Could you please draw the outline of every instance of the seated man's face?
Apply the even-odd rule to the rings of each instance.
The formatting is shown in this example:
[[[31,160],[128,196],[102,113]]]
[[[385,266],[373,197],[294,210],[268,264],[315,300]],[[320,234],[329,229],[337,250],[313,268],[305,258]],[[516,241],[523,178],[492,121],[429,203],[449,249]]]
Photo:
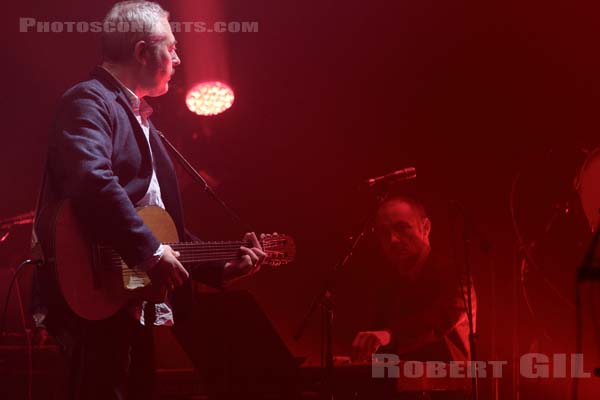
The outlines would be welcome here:
[[[429,238],[430,224],[428,218],[423,218],[414,210],[410,204],[400,200],[397,201],[393,200],[383,204],[378,211],[375,226],[375,230],[380,248],[384,257],[395,267],[400,269],[399,272],[407,274],[411,272],[411,269],[425,252],[429,250]]]

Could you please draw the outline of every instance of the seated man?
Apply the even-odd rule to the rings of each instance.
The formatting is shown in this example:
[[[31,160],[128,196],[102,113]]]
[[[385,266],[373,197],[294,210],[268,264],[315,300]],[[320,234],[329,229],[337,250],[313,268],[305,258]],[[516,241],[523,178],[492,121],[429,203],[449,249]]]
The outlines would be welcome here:
[[[395,196],[384,202],[377,211],[375,226],[376,238],[382,261],[380,296],[377,303],[377,315],[372,330],[359,332],[352,343],[354,361],[369,361],[374,352],[394,353],[404,360],[436,361],[469,360],[469,327],[466,309],[467,299],[466,281],[452,264],[435,255],[430,246],[429,238],[431,223],[422,204],[409,196]],[[475,295],[472,289],[473,313],[475,317]]]

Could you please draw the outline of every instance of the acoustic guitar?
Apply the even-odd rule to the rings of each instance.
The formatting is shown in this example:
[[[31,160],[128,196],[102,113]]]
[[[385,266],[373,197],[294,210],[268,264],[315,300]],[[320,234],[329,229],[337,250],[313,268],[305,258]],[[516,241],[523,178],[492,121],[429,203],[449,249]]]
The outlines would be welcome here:
[[[152,283],[146,273],[126,265],[116,251],[106,246],[87,240],[85,231],[77,219],[69,202],[65,202],[58,210],[54,226],[54,265],[59,288],[67,304],[80,317],[90,320],[98,320],[107,318],[113,315],[135,297],[157,303],[163,302],[168,294],[166,287]],[[178,242],[178,235],[175,225],[169,214],[159,207],[151,206],[138,209],[138,214],[160,242],[166,244],[182,254],[178,260],[191,272],[198,263],[209,261],[227,261],[238,257],[240,245],[251,247],[251,242],[242,241]],[[263,236],[260,242],[266,257],[262,265],[277,267],[291,262],[295,255],[295,242],[289,235],[275,234]]]

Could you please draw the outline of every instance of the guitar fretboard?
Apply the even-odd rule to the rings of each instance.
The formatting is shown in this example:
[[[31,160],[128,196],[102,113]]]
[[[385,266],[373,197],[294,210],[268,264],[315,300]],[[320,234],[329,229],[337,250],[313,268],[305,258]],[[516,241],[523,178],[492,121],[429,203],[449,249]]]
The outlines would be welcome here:
[[[226,261],[238,257],[240,246],[250,247],[252,242],[240,241],[228,241],[226,242],[189,242],[165,243],[181,254],[179,260],[182,264],[191,263],[196,263],[210,261]]]
[[[226,261],[236,259],[239,255],[241,245],[250,248],[252,247],[252,242],[248,241],[212,241],[210,242],[186,242],[164,243],[180,253],[179,261],[183,264],[191,264],[212,261]],[[278,238],[271,237],[267,240],[261,240],[261,247],[267,254],[267,258],[275,258],[288,257],[288,253],[280,250],[288,239],[284,237]],[[100,248],[104,263],[110,265],[120,265],[122,261],[121,257],[113,250],[107,247]]]

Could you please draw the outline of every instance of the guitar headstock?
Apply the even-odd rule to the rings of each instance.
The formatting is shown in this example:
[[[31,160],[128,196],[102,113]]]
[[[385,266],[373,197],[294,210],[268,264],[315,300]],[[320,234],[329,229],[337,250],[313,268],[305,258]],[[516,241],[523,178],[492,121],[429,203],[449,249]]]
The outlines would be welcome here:
[[[279,234],[275,233],[273,234],[266,234],[260,237],[260,242],[262,247],[267,256],[263,262],[263,264],[275,267],[287,264],[293,261],[295,257],[296,249],[294,240],[291,236],[284,234]]]

